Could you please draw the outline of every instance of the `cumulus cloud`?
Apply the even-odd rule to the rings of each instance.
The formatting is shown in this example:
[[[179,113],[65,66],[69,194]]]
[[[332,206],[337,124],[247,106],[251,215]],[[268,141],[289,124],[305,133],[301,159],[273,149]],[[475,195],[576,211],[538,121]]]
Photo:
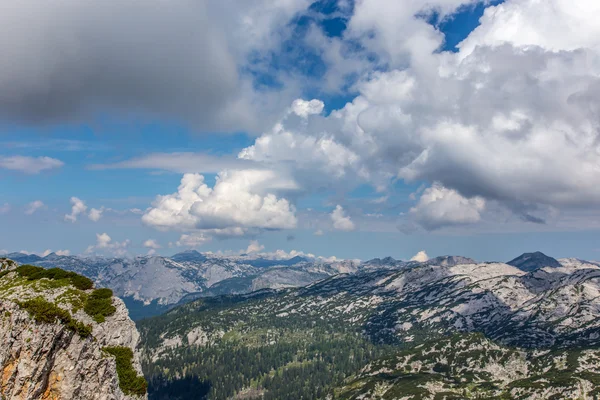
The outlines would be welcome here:
[[[316,236],[323,236],[324,234],[323,230],[320,229],[314,232],[315,237]]]
[[[4,203],[4,204],[0,206],[0,214],[4,214],[8,213],[11,209],[11,207],[9,203]]]
[[[110,254],[116,256],[121,257],[126,255],[128,251],[128,248],[131,242],[128,239],[121,242],[113,241],[111,237],[106,233],[96,234],[96,244],[88,246],[85,252],[87,254],[97,253],[97,252]]]
[[[39,157],[17,156],[9,156],[0,158],[0,168],[21,172],[28,174],[38,174],[43,171],[61,167],[65,164],[57,159],[49,157]],[[1,73],[0,78],[1,80]]]
[[[546,209],[568,210],[597,207],[600,203],[600,149],[598,135],[600,128],[600,38],[594,17],[598,11],[598,2],[584,1],[574,4],[565,0],[511,0],[487,9],[479,27],[459,47],[459,53],[438,52],[444,36],[420,17],[435,8],[444,18],[467,1],[408,2],[373,1],[356,3],[344,40],[352,37],[376,55],[377,71],[372,64],[353,86],[360,94],[342,108],[327,115],[305,113],[302,117],[288,115],[256,139],[255,143],[240,152],[239,157],[255,161],[293,165],[294,177],[304,186],[342,183],[353,187],[367,183],[382,191],[390,188],[397,177],[409,183],[426,181],[432,188],[422,196],[412,212],[414,218],[428,229],[478,221],[486,202],[493,202],[512,212],[523,221],[544,222],[535,212]],[[338,62],[346,62],[353,55],[344,55]]]
[[[429,260],[429,257],[425,251],[423,250],[424,251],[419,251],[416,255],[411,258],[410,261],[425,262]]]
[[[265,249],[264,245],[262,245],[256,240],[252,240],[254,241],[251,241],[245,252],[246,253],[248,254],[257,253]]]
[[[310,115],[314,115],[321,114],[324,108],[324,103],[317,99],[315,99],[308,101],[301,99],[296,99],[292,104],[290,111],[299,116],[305,118]]]
[[[88,216],[88,218],[94,222],[96,222],[100,220],[104,211],[104,209],[102,206],[100,209],[92,208],[89,213]]]
[[[25,209],[25,214],[27,215],[31,215],[35,213],[37,211],[46,207],[44,203],[40,200],[36,200],[28,204]]]
[[[38,123],[70,121],[93,117],[100,111],[125,110],[132,114],[155,116],[186,121],[205,129],[230,130],[254,128],[261,124],[267,110],[277,108],[278,98],[285,90],[257,90],[253,84],[252,75],[242,71],[261,67],[261,59],[278,48],[288,35],[287,23],[299,12],[308,8],[312,1],[249,0],[241,3],[230,0],[206,1],[177,0],[169,2],[168,7],[160,0],[125,2],[113,0],[94,2],[66,0],[51,4],[25,0],[4,9],[0,17],[0,37],[10,39],[0,40],[0,52],[3,56],[0,65],[0,116],[12,120]]]
[[[81,214],[86,212],[87,211],[87,207],[85,203],[80,199],[76,197],[71,197],[70,201],[72,205],[71,213],[64,216],[64,221],[68,221],[73,223],[77,221],[77,217]],[[91,217],[89,218],[93,220]]]
[[[355,226],[350,217],[346,215],[346,214],[342,206],[338,205],[336,207],[330,215],[331,219],[333,223],[333,227],[337,230],[346,231],[351,231],[355,229]]]
[[[182,234],[179,239],[176,243],[176,246],[181,247],[195,248],[199,247],[212,240],[212,237],[202,232],[198,232],[191,234]]]
[[[145,241],[143,245],[147,248],[156,250],[161,248],[160,244],[155,240],[153,239],[149,239]]]
[[[220,172],[212,189],[204,181],[204,177],[199,174],[184,174],[176,193],[157,197],[152,206],[142,217],[143,222],[151,226],[161,229],[190,230],[200,230],[207,234],[218,236],[240,236],[249,231],[264,229],[290,229],[295,227],[297,223],[294,206],[286,199],[278,197],[275,193],[282,191],[288,191],[297,189],[295,182],[268,170],[233,170]]]
[[[466,224],[478,222],[481,218],[481,213],[485,208],[485,199],[478,197],[468,199],[462,196],[455,190],[446,188],[436,183],[431,187],[424,190],[416,206],[410,209],[410,214],[416,221],[416,222],[427,230],[434,230],[446,226]]]

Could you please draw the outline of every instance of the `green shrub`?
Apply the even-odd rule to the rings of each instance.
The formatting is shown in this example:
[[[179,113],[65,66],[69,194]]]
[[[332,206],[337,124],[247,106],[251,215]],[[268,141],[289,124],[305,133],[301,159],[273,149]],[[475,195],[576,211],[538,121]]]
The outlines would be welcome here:
[[[88,290],[93,288],[94,284],[92,280],[84,276],[71,272],[70,280],[72,285],[78,289],[83,290]]]
[[[41,267],[25,264],[16,268],[16,272],[22,277],[25,277],[29,280],[38,280],[44,278],[52,280],[57,280],[68,279],[73,286],[81,290],[88,290],[93,288],[93,281],[86,277],[70,271],[66,271],[60,268],[55,268],[45,269]]]
[[[89,325],[87,325],[82,322],[75,319],[71,319],[66,325],[68,329],[69,329],[77,333],[82,337],[84,338],[90,336],[92,333],[92,327]]]
[[[112,298],[113,294],[112,290],[108,288],[99,288],[101,289],[94,290],[90,296],[91,297],[99,299],[108,299]]]
[[[145,396],[147,389],[147,383],[143,376],[138,376],[136,371],[133,366],[132,362],[133,358],[133,353],[131,349],[127,347],[104,347],[103,350],[115,357],[117,373],[121,390],[127,395]]]
[[[16,271],[20,276],[25,277],[30,277],[40,273],[42,271],[44,271],[44,268],[31,265],[27,264],[25,264],[16,268]]]
[[[35,320],[40,323],[56,323],[57,321],[64,324],[68,329],[77,333],[82,337],[86,337],[90,336],[92,332],[92,328],[72,318],[69,312],[47,301],[42,296],[22,302],[18,301],[17,304],[24,309],[28,311]]]
[[[95,290],[89,295],[84,306],[84,311],[94,319],[97,323],[101,323],[105,321],[105,317],[112,315],[116,312],[116,308],[112,304],[112,290],[104,288]]]

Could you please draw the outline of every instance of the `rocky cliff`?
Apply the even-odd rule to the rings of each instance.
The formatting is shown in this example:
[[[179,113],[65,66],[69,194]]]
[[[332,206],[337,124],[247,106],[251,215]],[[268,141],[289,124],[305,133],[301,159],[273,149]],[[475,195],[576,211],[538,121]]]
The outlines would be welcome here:
[[[0,259],[0,350],[0,399],[91,399],[107,400],[146,399],[146,386],[135,349],[140,338],[123,302],[106,289],[94,289],[90,280],[79,275],[58,269],[45,270],[29,266],[18,266],[10,260]]]

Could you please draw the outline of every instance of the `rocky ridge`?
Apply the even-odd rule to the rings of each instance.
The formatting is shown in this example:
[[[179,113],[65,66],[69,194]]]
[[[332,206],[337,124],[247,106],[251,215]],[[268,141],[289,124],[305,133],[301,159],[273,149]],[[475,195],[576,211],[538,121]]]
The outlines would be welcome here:
[[[105,316],[92,316],[85,312],[86,302],[95,291],[91,289],[80,289],[66,278],[33,278],[22,274],[12,260],[0,259],[0,372],[0,397],[10,399],[61,399],[122,400],[145,399],[145,383],[141,377],[141,369],[138,356],[135,352],[139,339],[139,334],[123,302],[116,297],[109,297],[109,310]],[[125,367],[117,368],[117,362],[122,363]],[[116,358],[112,354],[118,354]]]

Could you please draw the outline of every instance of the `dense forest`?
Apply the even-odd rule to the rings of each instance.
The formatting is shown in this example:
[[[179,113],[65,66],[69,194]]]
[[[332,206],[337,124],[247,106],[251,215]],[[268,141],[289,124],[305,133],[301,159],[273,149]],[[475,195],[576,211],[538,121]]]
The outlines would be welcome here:
[[[229,308],[235,310],[259,303],[264,296],[269,297],[269,292],[249,300],[232,296],[203,300],[175,310],[160,317],[139,322],[146,347],[142,362],[148,382],[151,400],[205,398],[213,400],[235,398],[242,399],[259,398],[271,400],[284,399],[319,399],[333,393],[333,389],[370,361],[390,352],[392,347],[384,345],[375,345],[354,327],[319,318],[274,318],[249,312],[245,313],[229,312]],[[193,326],[200,323],[206,332],[212,332],[211,340],[201,346],[178,345],[159,357],[152,357],[149,350],[159,348],[165,332],[180,333],[179,326]]]

